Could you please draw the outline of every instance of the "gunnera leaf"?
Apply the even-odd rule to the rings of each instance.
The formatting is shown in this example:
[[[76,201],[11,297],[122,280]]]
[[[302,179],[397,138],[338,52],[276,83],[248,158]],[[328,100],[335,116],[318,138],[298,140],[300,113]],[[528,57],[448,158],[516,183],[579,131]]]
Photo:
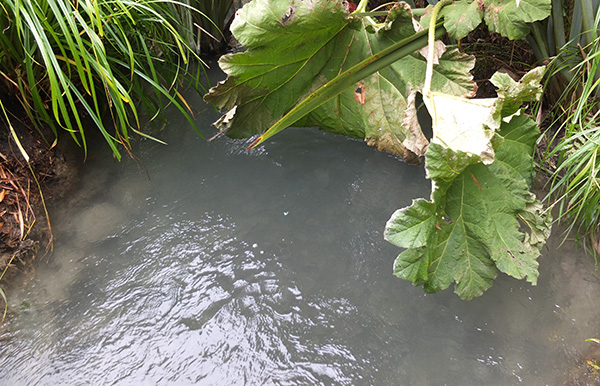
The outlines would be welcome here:
[[[499,33],[503,36],[507,37],[512,40],[516,40],[526,37],[529,33],[529,26],[525,23],[532,23],[532,22],[546,19],[550,15],[551,9],[551,0],[483,0],[485,12],[484,19],[490,31]]]
[[[526,279],[533,284],[537,282],[539,248],[549,234],[549,224],[539,210],[541,205],[528,190],[529,186],[523,175],[525,171],[521,164],[525,163],[531,165],[530,150],[535,142],[537,128],[530,118],[520,115],[501,125],[500,132],[507,136],[496,151],[496,159],[490,166],[479,163],[468,165],[450,181],[434,178],[435,189],[432,195],[432,201],[416,200],[412,206],[398,210],[387,223],[384,237],[392,243],[409,249],[398,256],[395,265],[395,273],[404,278],[423,285],[427,292],[441,291],[456,282],[455,291],[461,298],[469,300],[479,296],[491,286],[498,270],[519,279]],[[532,135],[515,135],[524,124],[533,131]],[[433,154],[443,150],[440,146],[428,149],[427,159]],[[523,232],[521,224],[531,222],[529,232]],[[521,153],[521,157],[514,157],[514,152]],[[529,168],[528,178],[532,175]],[[532,220],[523,221],[525,217]],[[427,267],[425,275],[423,266]]]
[[[488,289],[499,271],[519,279],[525,279],[533,284],[537,283],[539,250],[549,235],[551,219],[544,211],[541,204],[530,191],[533,171],[533,151],[539,131],[536,124],[520,111],[513,111],[513,103],[533,99],[539,94],[535,79],[539,83],[541,70],[535,69],[518,82],[497,75],[498,98],[483,100],[464,100],[432,91],[424,99],[433,117],[434,137],[426,153],[426,168],[428,176],[432,181],[431,201],[416,199],[411,206],[396,211],[386,225],[385,238],[394,244],[407,249],[398,256],[394,265],[395,274],[431,292],[442,290],[455,283],[455,291],[462,299],[473,299]],[[471,117],[473,122],[461,119],[462,114]]]
[[[240,138],[262,133],[311,93],[338,75],[366,58],[403,39],[415,34],[411,10],[405,2],[394,3],[386,21],[380,24],[368,17],[354,17],[349,14],[346,2],[341,0],[253,0],[238,11],[231,28],[234,35],[247,51],[225,55],[218,62],[227,75],[227,80],[210,90],[204,99],[222,109],[236,109],[235,114],[227,119],[227,126],[221,126],[229,136]],[[364,79],[319,107],[295,124],[306,126],[316,125],[327,131],[364,139],[368,144],[404,157],[424,154],[428,143],[422,133],[413,113],[416,93],[422,89],[425,75],[426,61],[419,53],[407,56]],[[474,58],[452,49],[443,54],[433,76],[432,89],[459,96],[473,96],[476,87],[469,72],[474,64]]]
[[[551,13],[551,0],[459,0],[443,8],[440,13],[444,18],[444,25],[450,36],[456,39],[462,39],[473,30],[484,20],[490,31],[498,33],[512,40],[522,39],[529,34],[529,27],[527,23],[546,19]],[[426,17],[421,21],[422,25],[427,21]]]
[[[470,2],[465,0],[459,0],[461,1],[456,1],[442,9],[440,13],[444,18],[444,26],[448,32],[449,35],[456,39],[463,39],[481,23],[484,15],[482,2],[478,1],[474,1]]]

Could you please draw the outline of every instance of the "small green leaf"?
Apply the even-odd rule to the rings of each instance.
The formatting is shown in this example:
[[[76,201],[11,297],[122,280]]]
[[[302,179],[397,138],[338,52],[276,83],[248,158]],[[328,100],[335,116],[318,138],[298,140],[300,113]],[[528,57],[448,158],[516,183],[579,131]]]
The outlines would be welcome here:
[[[498,88],[497,92],[499,101],[496,110],[499,111],[502,117],[507,117],[517,112],[521,107],[524,102],[538,100],[541,96],[543,91],[540,83],[544,75],[545,67],[541,66],[531,70],[523,76],[519,82],[512,79],[508,74],[497,72],[490,79],[491,83]]]
[[[391,217],[386,225],[384,237],[388,241],[400,247],[409,248],[418,248],[424,246],[427,240],[430,236],[430,232],[435,228],[436,219],[435,206],[432,202],[422,199],[413,200],[413,204],[409,207],[397,210]]]
[[[529,34],[529,26],[525,23],[530,23],[545,19],[550,15],[551,9],[551,0],[520,0],[517,4],[517,0],[483,0],[485,10],[484,19],[490,31],[499,33],[503,36],[507,37],[512,40],[522,39]]]
[[[394,263],[394,275],[404,280],[411,281],[416,285],[422,285],[427,281],[428,269],[428,260],[421,249],[414,248],[410,248],[399,254]]]
[[[483,5],[478,1],[469,2],[465,0],[459,0],[461,1],[456,1],[452,4],[443,8],[440,13],[444,18],[444,26],[448,32],[449,35],[458,40],[462,39],[472,31],[482,22],[484,13],[483,10]]]
[[[524,211],[519,213],[518,218],[529,228],[529,232],[525,234],[524,242],[531,244],[538,248],[538,249],[543,247],[550,236],[552,227],[552,218],[550,210],[544,210],[543,206],[540,201],[535,198],[535,195],[531,194],[530,199],[527,203]]]

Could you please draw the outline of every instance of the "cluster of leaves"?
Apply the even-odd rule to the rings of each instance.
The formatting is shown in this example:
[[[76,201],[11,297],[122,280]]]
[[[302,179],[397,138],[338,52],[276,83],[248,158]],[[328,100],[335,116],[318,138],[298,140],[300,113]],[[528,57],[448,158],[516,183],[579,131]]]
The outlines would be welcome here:
[[[543,68],[538,68],[525,75],[519,84],[505,74],[495,74],[490,80],[497,86],[499,97],[485,100],[473,100],[468,104],[447,104],[442,107],[453,108],[453,113],[443,109],[437,112],[444,121],[435,118],[434,137],[426,155],[426,170],[433,184],[431,200],[417,199],[411,206],[396,211],[388,222],[385,232],[386,239],[394,244],[408,249],[399,255],[394,266],[394,275],[422,286],[429,292],[436,292],[456,283],[455,291],[461,298],[470,299],[480,295],[491,286],[498,270],[511,276],[536,284],[539,250],[549,235],[551,218],[543,212],[541,204],[529,190],[532,181],[533,165],[532,154],[539,132],[535,122],[519,111],[515,114],[501,106],[507,101],[536,99],[541,91],[539,84]],[[472,129],[477,125],[482,127],[481,121],[473,120],[478,114],[487,115],[487,131]]]
[[[457,282],[456,292],[465,299],[473,299],[489,287],[498,270],[535,284],[537,277],[537,256],[549,233],[549,218],[544,215],[541,204],[530,191],[533,147],[539,131],[533,121],[521,113],[521,103],[539,98],[542,68],[531,71],[519,84],[503,73],[495,75],[491,81],[499,88],[497,99],[469,100],[476,88],[469,72],[473,66],[473,58],[438,43],[434,50],[433,39],[445,29],[435,26],[436,14],[426,11],[419,21],[406,3],[393,3],[381,23],[365,12],[366,0],[351,14],[346,1],[254,0],[239,11],[232,25],[232,33],[248,51],[222,56],[219,64],[229,77],[205,96],[206,100],[229,111],[215,124],[233,138],[261,134],[255,145],[288,126],[316,125],[331,132],[364,138],[366,142],[410,160],[425,155],[428,174],[434,185],[431,201],[419,199],[411,207],[398,210],[386,228],[386,238],[407,250],[397,258],[395,271],[398,276],[424,286],[427,291],[437,291]],[[548,17],[550,0],[521,0],[518,9],[515,0],[485,0],[449,2],[443,10],[444,24],[452,37],[463,37],[484,19],[490,29],[512,38],[523,38],[528,22]],[[421,92],[434,123],[434,137],[430,144],[417,121],[415,98]],[[422,25],[427,25],[430,36],[427,61],[419,50],[427,45]]]
[[[148,0],[83,1],[61,0],[22,1],[17,0],[2,1],[0,16],[0,27],[3,32],[0,36],[0,101],[2,110],[11,109],[7,102],[16,99],[36,127],[49,124],[56,137],[62,129],[69,132],[78,144],[86,148],[84,115],[89,115],[104,137],[117,158],[121,157],[118,144],[128,145],[130,131],[145,135],[140,128],[137,108],[133,101],[139,101],[155,115],[163,108],[163,98],[175,105],[190,121],[185,101],[174,87],[183,75],[192,51],[180,32],[182,10],[196,12],[187,6],[174,0],[159,2]]]
[[[600,151],[600,85],[598,81],[600,74],[600,6],[589,1],[578,1],[573,4],[566,0],[562,3],[570,6],[573,17],[570,21],[570,26],[560,24],[562,18],[555,17],[559,22],[554,23],[557,36],[563,36],[562,41],[556,40],[563,46],[551,63],[551,78],[546,90],[546,95],[554,107],[545,118],[553,121],[547,133],[548,146],[544,165],[551,175],[548,198],[554,202],[559,220],[567,225],[564,235],[583,242],[585,249],[597,257],[600,253],[600,246],[598,230],[600,223],[600,189],[598,183],[600,176],[600,163],[598,155]],[[569,32],[568,40],[563,39],[565,32]],[[546,52],[550,52],[551,45]]]
[[[232,34],[248,51],[222,56],[219,63],[228,76],[226,81],[211,89],[204,99],[223,109],[233,110],[234,114],[228,114],[217,125],[231,137],[242,138],[263,133],[301,101],[322,86],[354,68],[366,58],[379,53],[393,44],[416,36],[411,9],[406,3],[397,3],[390,11],[384,23],[377,26],[370,18],[350,18],[346,1],[317,1],[311,2],[278,0],[274,1],[254,0],[239,11],[232,25]],[[427,144],[416,117],[415,95],[423,88],[427,60],[415,50],[427,45],[426,35],[422,33],[420,42],[407,51],[404,57],[357,81],[349,82],[354,86],[334,95],[298,121],[290,122],[298,126],[317,125],[327,131],[365,139],[369,144],[406,158],[423,155]],[[474,64],[474,57],[460,53],[457,49],[448,49],[441,58],[433,76],[434,89],[462,96],[474,95],[475,85],[469,72]]]

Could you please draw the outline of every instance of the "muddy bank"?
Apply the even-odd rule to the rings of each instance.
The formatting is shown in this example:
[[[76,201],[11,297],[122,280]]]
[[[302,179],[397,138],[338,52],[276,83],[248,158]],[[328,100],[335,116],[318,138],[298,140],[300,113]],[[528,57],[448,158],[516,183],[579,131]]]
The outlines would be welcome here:
[[[5,288],[19,272],[32,270],[32,261],[48,255],[52,248],[51,219],[47,218],[45,204],[65,196],[72,189],[77,178],[77,167],[82,161],[82,151],[71,141],[64,139],[60,145],[50,150],[43,140],[41,133],[24,125],[15,120],[11,122],[30,159],[28,164],[18,148],[7,127],[3,125],[3,138],[0,138],[0,276],[0,288]]]

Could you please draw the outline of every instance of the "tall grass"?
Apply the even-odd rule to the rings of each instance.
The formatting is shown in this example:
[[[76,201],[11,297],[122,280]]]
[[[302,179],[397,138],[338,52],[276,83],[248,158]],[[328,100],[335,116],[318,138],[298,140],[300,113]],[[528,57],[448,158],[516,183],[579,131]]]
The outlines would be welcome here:
[[[573,81],[577,82],[581,80],[573,79],[577,73],[572,71],[582,60],[582,47],[587,47],[586,50],[594,44],[595,37],[594,28],[594,18],[600,3],[596,0],[551,0],[552,4],[551,16],[544,20],[531,23],[531,32],[527,37],[528,42],[539,62],[546,62],[551,60],[555,71],[549,79],[544,93],[545,99],[553,104],[557,102],[563,104],[568,101],[564,96],[565,88],[572,91]],[[561,114],[568,110],[564,105],[557,108],[553,113],[559,112],[559,118],[565,118]]]
[[[234,6],[238,7],[241,0],[236,1],[232,0],[180,0],[182,3],[199,11],[198,13],[182,12],[182,17],[183,25],[188,32],[186,35],[189,44],[196,49],[196,52],[220,52],[226,47],[230,36],[229,27],[234,15]]]
[[[554,61],[554,73],[570,71],[571,79],[556,105],[560,110],[560,117],[555,123],[562,122],[550,144],[550,149],[546,155],[547,159],[554,159],[557,164],[550,181],[550,190],[548,196],[554,200],[554,204],[558,209],[558,219],[568,224],[567,233],[574,231],[573,236],[579,241],[593,241],[596,252],[600,252],[597,237],[597,231],[600,224],[600,63],[600,39],[598,28],[600,24],[600,11],[597,11],[593,26],[590,30],[584,30],[579,38],[590,43],[584,45],[580,44],[576,52],[565,48]],[[577,63],[574,67],[568,68],[573,61]],[[568,41],[564,47],[569,46]]]
[[[152,117],[157,117],[167,104],[173,104],[193,124],[188,105],[178,89],[183,78],[190,75],[190,59],[195,53],[181,32],[185,25],[183,18],[198,12],[188,4],[174,0],[3,0],[0,4],[0,87],[0,100],[6,105],[15,99],[36,127],[49,126],[56,137],[64,130],[69,133],[78,144],[87,150],[86,134],[89,124],[83,121],[87,115],[102,134],[116,158],[121,159],[122,146],[128,149],[131,132],[147,137],[140,127],[139,106],[149,109]],[[196,71],[191,75],[197,79],[199,66],[195,66]],[[45,138],[50,144],[55,138]]]

